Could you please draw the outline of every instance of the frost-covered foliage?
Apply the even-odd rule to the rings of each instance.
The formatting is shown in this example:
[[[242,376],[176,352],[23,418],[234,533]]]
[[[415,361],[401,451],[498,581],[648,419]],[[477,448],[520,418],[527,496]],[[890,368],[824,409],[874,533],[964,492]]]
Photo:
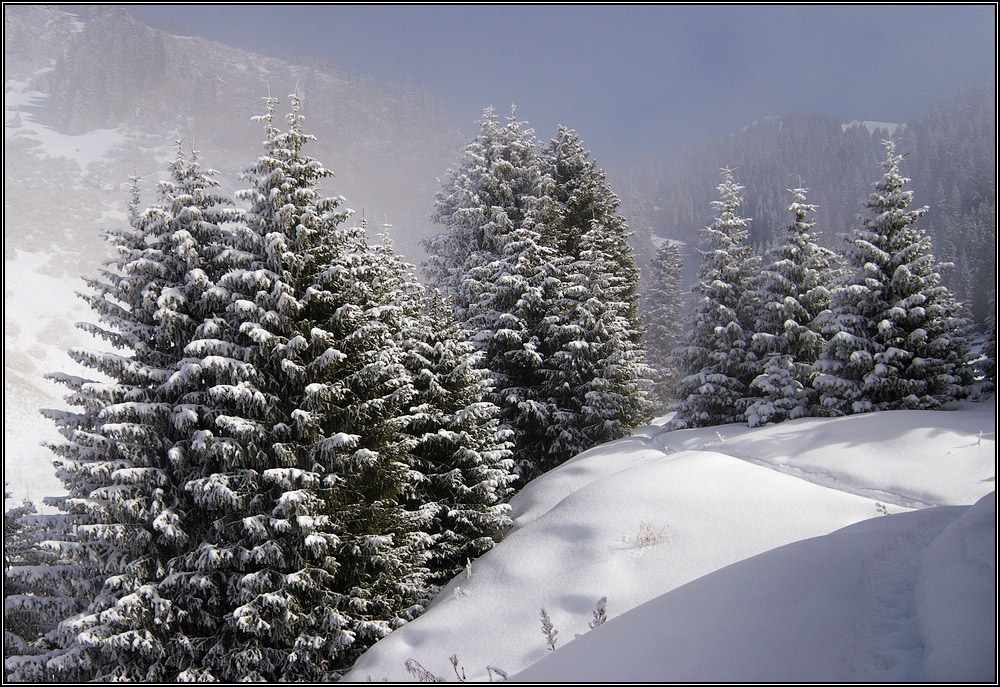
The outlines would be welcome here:
[[[681,343],[684,323],[681,285],[683,265],[678,245],[671,243],[664,243],[650,263],[650,275],[647,289],[643,295],[641,303],[644,318],[646,359],[650,367],[653,384],[652,395],[659,407],[665,409],[676,400],[675,392],[679,371],[671,360],[671,353]]]
[[[543,171],[533,132],[512,115],[502,127],[491,107],[483,114],[481,134],[467,145],[459,164],[436,199],[435,221],[447,229],[427,242],[429,256],[426,271],[429,278],[451,301],[456,320],[471,332],[477,348],[484,353],[483,364],[491,373],[495,385],[490,400],[499,407],[502,427],[513,432],[515,467],[520,476],[534,475],[539,461],[548,453],[548,433],[554,410],[551,400],[543,396],[541,387],[549,313],[560,286],[555,250],[543,244],[538,224]]]
[[[756,301],[759,307],[752,347],[762,371],[750,384],[750,402],[745,412],[750,427],[810,415],[815,396],[812,386],[812,367],[822,350],[825,341],[817,323],[817,317],[828,308],[835,272],[836,257],[833,252],[818,245],[813,222],[809,219],[816,206],[806,203],[806,189],[792,189],[793,201],[789,209],[795,216],[787,231],[783,244],[770,251],[757,283]]]
[[[58,667],[67,659],[72,660],[79,648],[60,649],[61,634],[57,629],[59,622],[82,611],[100,587],[103,578],[95,574],[94,566],[80,555],[88,546],[85,541],[73,538],[73,527],[80,522],[78,518],[62,514],[38,515],[29,502],[5,512],[4,546],[5,550],[4,581],[4,675],[6,680],[40,682],[63,679],[82,679],[87,674],[68,665],[65,670]]]
[[[55,675],[45,667],[54,646],[49,636],[61,619],[82,611],[84,601],[94,593],[93,572],[84,565],[74,564],[65,549],[45,542],[50,537],[58,535],[67,523],[66,515],[38,515],[33,504],[27,501],[4,511],[4,575],[3,584],[4,606],[4,638],[5,680],[47,681]]]
[[[421,476],[414,484],[407,501],[428,514],[426,529],[434,543],[428,563],[435,583],[443,584],[453,577],[472,560],[491,548],[498,534],[510,526],[508,499],[512,493],[513,465],[510,449],[510,432],[500,428],[497,408],[488,398],[493,385],[488,372],[480,366],[481,355],[470,342],[467,333],[454,322],[447,302],[436,292],[423,303],[424,310],[405,340],[405,365],[412,375],[416,393],[410,410],[411,422],[406,431],[414,438],[410,461],[412,469]]]
[[[625,436],[635,427],[652,418],[646,391],[647,369],[644,362],[643,331],[638,311],[638,273],[628,239],[631,231],[618,211],[621,202],[607,184],[605,173],[591,160],[576,132],[562,126],[543,154],[545,192],[541,210],[543,240],[555,249],[559,260],[561,287],[551,310],[543,374],[545,378],[543,395],[550,399],[554,411],[549,436],[551,442],[546,460],[539,466],[544,471],[595,445]]]
[[[914,225],[928,208],[908,209],[913,197],[898,169],[902,156],[896,154],[894,142],[887,140],[883,179],[877,181],[851,238],[846,253],[847,272],[831,297],[831,314],[823,318],[822,331],[828,340],[815,367],[817,374],[814,384],[820,395],[820,412],[835,415],[886,409],[934,408],[947,401],[974,394],[967,321],[960,316],[959,309],[950,291],[941,283],[941,266],[932,255],[929,237]]]
[[[456,320],[470,331],[496,386],[491,398],[500,409],[502,425],[513,432],[516,471],[525,481],[595,444],[622,436],[650,415],[645,395],[642,333],[637,312],[638,273],[628,242],[628,227],[618,212],[619,202],[573,132],[564,127],[548,149],[541,153],[532,131],[512,116],[503,127],[490,107],[483,115],[481,134],[467,145],[459,164],[439,194],[434,219],[446,229],[426,243],[430,257],[425,268],[430,281],[451,299]]]
[[[105,583],[100,590],[85,595],[86,611],[63,620],[49,636],[54,645],[47,653],[15,660],[13,679],[182,680],[316,680],[338,674],[374,642],[420,612],[430,593],[428,565],[434,508],[406,509],[402,502],[422,476],[412,469],[418,395],[408,370],[405,340],[418,314],[390,254],[369,247],[362,227],[344,227],[343,199],[322,197],[318,185],[333,174],[302,151],[311,137],[303,133],[298,99],[293,96],[287,132],[274,126],[274,99],[267,100],[265,152],[247,173],[246,212],[212,192],[213,180],[179,152],[158,204],[140,213],[137,189],[130,209],[131,228],[110,235],[119,254],[86,296],[101,321],[85,328],[113,344],[115,353],[73,351],[74,358],[111,381],[54,375],[71,389],[74,412],[48,411],[67,441],[52,448],[69,495],[63,505],[72,535],[52,544],[60,556],[90,562],[83,578]],[[503,524],[507,467],[500,438],[488,468],[467,486],[477,491],[476,505]],[[472,524],[462,530],[464,553],[482,549],[496,526],[457,512]],[[462,417],[466,431],[496,431],[495,419],[472,413]],[[434,504],[458,512],[468,498]],[[490,494],[478,493],[492,479]]]
[[[129,229],[108,233],[118,253],[98,279],[88,280],[87,301],[99,317],[99,323],[80,326],[111,344],[115,352],[73,350],[69,354],[84,367],[96,371],[96,380],[56,373],[50,377],[71,389],[67,400],[74,411],[47,411],[66,441],[52,446],[58,474],[70,495],[60,501],[63,522],[47,545],[59,554],[60,565],[76,565],[104,587],[89,596],[86,612],[66,618],[47,636],[56,646],[14,675],[14,679],[114,679],[155,680],[163,677],[186,636],[180,626],[188,614],[157,593],[156,585],[163,581],[173,560],[204,525],[182,488],[189,476],[176,462],[180,454],[174,447],[198,413],[204,394],[191,396],[177,382],[191,367],[186,347],[208,310],[220,222],[234,218],[228,202],[213,192],[214,180],[200,170],[195,156],[185,162],[178,143],[178,154],[170,168],[170,179],[160,186],[160,202],[143,212],[139,211],[138,180],[134,180]]]
[[[350,212],[342,209],[343,198],[322,197],[318,185],[333,174],[302,151],[311,137],[303,133],[298,99],[293,96],[288,131],[278,131],[273,122],[274,100],[267,105],[265,152],[245,176],[251,185],[239,195],[250,204],[245,225],[232,249],[230,268],[220,281],[228,297],[226,327],[219,345],[247,351],[245,366],[233,366],[229,379],[212,387],[219,409],[214,440],[224,459],[217,470],[186,486],[205,507],[216,510],[211,537],[184,560],[193,574],[212,568],[226,593],[225,633],[207,639],[200,668],[218,679],[315,679],[348,666],[363,649],[421,610],[425,590],[420,514],[407,514],[397,501],[408,480],[405,408],[414,394],[397,339],[403,322],[401,299],[381,286],[380,256],[367,245],[363,228],[343,226]]]
[[[759,268],[759,261],[747,242],[747,219],[739,216],[742,187],[734,182],[730,169],[723,169],[723,181],[718,188],[721,198],[712,204],[719,213],[714,223],[703,231],[699,280],[693,288],[696,299],[685,342],[674,351],[673,357],[685,376],[678,382],[677,393],[680,399],[676,407],[675,427],[694,427],[743,421],[746,397],[750,384],[756,376],[757,367],[750,348],[752,336],[755,330],[755,309],[749,284]]]
[[[491,106],[484,111],[480,134],[466,145],[457,167],[449,172],[448,180],[436,197],[433,221],[446,229],[424,242],[429,256],[424,268],[430,282],[451,299],[456,318],[461,322],[470,319],[469,308],[480,300],[487,285],[482,282],[482,274],[474,275],[472,271],[486,267],[506,254],[507,234],[536,226],[542,170],[533,132],[511,114],[506,125],[502,125]]]
[[[394,252],[387,225],[382,235],[382,245],[372,248],[379,257],[381,275],[377,280],[400,308],[402,326],[396,335],[403,352],[402,363],[412,380],[414,394],[405,412],[410,421],[403,430],[410,443],[406,461],[411,471],[401,503],[419,514],[430,543],[427,562],[432,587],[445,584],[472,560],[491,549],[499,533],[511,525],[506,502],[513,491],[510,431],[499,428],[498,409],[488,398],[493,387],[489,372],[481,366],[482,355],[473,345],[466,330],[455,323],[448,303],[437,291],[429,292],[417,281],[412,268]]]

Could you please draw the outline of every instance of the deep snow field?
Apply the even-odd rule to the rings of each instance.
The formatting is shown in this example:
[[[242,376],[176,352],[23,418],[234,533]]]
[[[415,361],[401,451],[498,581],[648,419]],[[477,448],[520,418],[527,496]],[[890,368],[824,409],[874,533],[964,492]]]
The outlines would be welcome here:
[[[368,650],[345,680],[415,681],[420,668],[448,681],[502,679],[495,667],[515,681],[996,681],[996,623],[995,398],[983,402],[954,404],[940,411],[894,411],[831,419],[808,418],[755,429],[737,425],[665,432],[662,419],[627,438],[593,448],[532,482],[512,500],[513,527],[499,544],[444,589],[423,615]],[[555,631],[555,651],[550,651],[539,615],[544,606]],[[608,622],[591,630],[598,600],[604,596]]]

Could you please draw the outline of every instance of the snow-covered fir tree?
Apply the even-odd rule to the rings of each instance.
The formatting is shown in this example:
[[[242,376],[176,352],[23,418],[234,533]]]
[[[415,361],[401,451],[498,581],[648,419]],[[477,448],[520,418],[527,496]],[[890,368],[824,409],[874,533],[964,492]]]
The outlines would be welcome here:
[[[823,331],[828,340],[816,365],[815,387],[820,393],[821,412],[833,415],[901,408],[919,409],[936,407],[944,402],[973,394],[967,321],[959,316],[959,308],[949,290],[941,283],[940,266],[931,252],[930,239],[915,224],[927,208],[909,209],[913,193],[905,188],[909,180],[899,174],[901,155],[896,155],[894,142],[885,141],[884,174],[874,187],[847,247],[845,259],[847,272],[831,297],[831,313],[824,318]]]
[[[4,582],[5,680],[12,682],[82,681],[88,679],[90,665],[86,649],[74,643],[73,623],[61,622],[79,614],[98,593],[105,578],[95,562],[88,560],[88,553],[97,548],[94,541],[78,535],[77,527],[91,519],[62,513],[38,515],[30,508],[17,508],[16,526],[20,531],[11,542],[5,538],[5,546],[16,541],[13,551],[7,551]],[[46,503],[56,506],[61,505],[62,498],[45,498]]]
[[[542,242],[539,222],[543,171],[533,132],[512,115],[502,127],[491,107],[483,115],[481,134],[467,145],[459,164],[436,199],[435,221],[447,229],[425,243],[429,256],[425,270],[431,282],[450,299],[457,322],[471,332],[476,347],[484,353],[483,364],[492,374],[494,386],[490,399],[500,410],[501,427],[513,431],[515,469],[522,478],[535,475],[548,451],[553,409],[550,399],[542,395],[542,370],[546,355],[550,309],[561,285],[556,251]]]
[[[433,585],[445,584],[471,561],[492,547],[498,533],[510,526],[507,501],[513,490],[510,431],[499,428],[498,408],[488,399],[493,387],[489,372],[481,367],[482,354],[471,343],[468,332],[455,323],[448,303],[437,291],[430,293],[416,281],[412,268],[394,252],[387,225],[381,237],[382,245],[374,247],[383,270],[380,280],[402,308],[404,324],[399,333],[406,368],[412,378],[415,394],[408,412],[411,422],[404,431],[413,441],[407,460],[412,476],[403,499],[408,508],[422,512],[425,530],[431,539],[428,564]]]
[[[550,429],[551,444],[542,470],[546,470],[595,445],[624,436],[651,416],[645,381],[649,373],[644,362],[643,331],[638,310],[638,272],[629,243],[629,228],[619,212],[620,201],[607,184],[606,177],[583,147],[579,135],[563,126],[542,155],[544,192],[540,211],[542,238],[557,254],[561,285],[548,325],[547,356],[543,364],[545,380],[543,395],[549,399],[554,413]]]
[[[642,313],[644,318],[646,361],[650,367],[653,384],[651,395],[659,408],[665,409],[676,400],[675,389],[678,379],[678,371],[671,359],[671,353],[681,342],[684,322],[681,286],[683,264],[678,244],[667,242],[660,247],[650,264],[650,276],[648,286],[641,299]]]
[[[167,578],[172,562],[203,523],[183,490],[187,476],[176,462],[175,442],[198,411],[196,398],[184,396],[172,381],[187,365],[185,347],[203,317],[219,230],[217,222],[233,218],[227,201],[212,190],[216,182],[200,171],[196,159],[186,163],[179,148],[169,179],[161,185],[161,203],[139,213],[137,179],[133,183],[129,228],[108,234],[118,253],[84,296],[100,320],[83,328],[110,343],[115,352],[73,350],[70,356],[99,375],[97,380],[56,373],[53,378],[69,387],[71,411],[46,411],[67,441],[52,446],[58,473],[70,495],[61,500],[68,538],[50,544],[63,555],[69,554],[104,583],[83,614],[65,619],[50,636],[57,646],[42,657],[50,678],[156,680],[170,675],[171,659],[186,651],[183,625],[188,613],[159,595],[158,586]]]
[[[203,339],[197,347],[227,360],[211,390],[219,408],[209,451],[218,458],[214,472],[187,484],[200,506],[213,512],[212,537],[184,559],[191,573],[213,576],[226,603],[223,632],[206,639],[197,677],[316,680],[346,669],[365,648],[421,611],[427,592],[422,514],[406,512],[399,502],[411,475],[405,461],[412,442],[403,433],[409,421],[405,411],[414,393],[398,341],[403,322],[401,299],[381,284],[384,269],[359,226],[347,226],[343,198],[322,197],[318,185],[333,174],[302,150],[311,137],[304,133],[298,97],[293,96],[288,131],[278,131],[273,122],[274,100],[267,102],[265,152],[245,175],[251,186],[239,195],[250,204],[245,225],[227,256],[232,267],[219,281],[228,298],[227,317],[215,340]],[[245,350],[244,360],[225,357]]]
[[[750,384],[750,404],[745,413],[750,427],[809,415],[814,401],[812,382],[812,368],[825,342],[816,318],[828,308],[835,275],[836,256],[829,250],[818,245],[811,215],[816,206],[806,203],[806,188],[790,190],[794,197],[789,209],[795,216],[787,231],[783,244],[768,252],[765,266],[756,282],[758,286],[756,299],[759,307],[752,347],[764,370]]]
[[[453,319],[448,303],[437,292],[424,302],[424,311],[407,337],[405,365],[413,377],[416,393],[411,411],[412,422],[406,431],[415,438],[410,460],[412,468],[421,475],[408,498],[415,507],[427,511],[430,518],[426,528],[434,543],[428,563],[435,583],[445,584],[466,565],[492,547],[496,536],[510,526],[507,501],[513,492],[514,473],[509,440],[511,432],[500,428],[498,408],[488,400],[493,384],[488,371],[480,366],[481,355],[470,342],[467,334]]]
[[[435,198],[435,211],[431,219],[445,230],[423,242],[429,255],[423,268],[429,282],[450,299],[458,322],[467,321],[470,304],[479,300],[481,284],[467,283],[470,272],[475,268],[487,265],[503,255],[502,238],[507,232],[535,222],[539,200],[541,168],[533,132],[515,118],[513,109],[506,125],[502,125],[493,108],[489,106],[482,115],[480,134],[466,145],[456,168],[449,171],[448,179]]]
[[[62,634],[57,628],[62,620],[80,613],[97,593],[104,578],[96,573],[94,565],[81,555],[89,543],[75,536],[75,527],[87,519],[60,513],[38,514],[33,503],[26,502],[4,512],[4,678],[12,682],[43,682],[86,678],[86,672],[72,667],[81,651],[78,647],[60,648]],[[48,505],[61,505],[62,497],[44,499]],[[60,669],[65,661],[67,669]]]
[[[468,144],[459,165],[438,197],[435,220],[448,229],[428,241],[427,277],[451,299],[457,321],[471,332],[496,383],[492,399],[500,409],[504,426],[514,432],[516,470],[526,480],[597,443],[620,437],[649,417],[640,320],[638,313],[638,273],[628,241],[629,229],[617,210],[620,204],[601,171],[584,150],[577,135],[564,127],[544,154],[540,153],[532,132],[512,116],[502,128],[491,108],[483,116],[481,134]]]
[[[36,512],[34,505],[28,501],[8,509],[5,504],[11,495],[4,489],[3,538],[4,561],[3,565],[4,577],[3,587],[4,609],[3,632],[4,660],[13,655],[27,655],[36,653],[32,645],[48,629],[38,622],[28,604],[30,600],[21,597],[33,596],[34,590],[30,582],[7,574],[10,569],[23,566],[35,566],[44,563],[44,555],[35,547],[38,528],[27,519]]]
[[[696,298],[693,314],[688,324],[686,341],[673,352],[673,357],[684,375],[677,386],[678,403],[674,408],[677,413],[671,425],[675,427],[695,427],[743,421],[748,387],[757,374],[757,366],[750,351],[751,339],[754,332],[755,309],[750,291],[751,280],[759,268],[759,261],[747,241],[747,219],[739,216],[742,187],[734,181],[731,170],[723,169],[723,181],[719,186],[720,199],[712,203],[719,213],[712,225],[703,230],[699,281],[693,288]]]

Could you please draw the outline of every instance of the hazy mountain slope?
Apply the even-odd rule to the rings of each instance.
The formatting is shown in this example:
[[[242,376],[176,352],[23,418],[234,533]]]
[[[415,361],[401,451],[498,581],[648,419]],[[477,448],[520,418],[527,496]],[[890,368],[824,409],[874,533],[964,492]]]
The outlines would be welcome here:
[[[854,228],[855,215],[881,173],[879,165],[884,158],[881,141],[891,135],[905,157],[902,172],[913,179],[914,206],[931,206],[920,225],[933,237],[937,258],[956,262],[956,269],[944,277],[959,299],[967,303],[979,322],[985,316],[988,285],[995,282],[995,222],[996,128],[995,91],[992,84],[981,84],[939,104],[924,116],[894,128],[874,122],[856,122],[846,125],[820,115],[764,118],[711,145],[661,159],[637,161],[612,175],[632,227],[637,233],[676,239],[696,247],[700,229],[711,223],[722,166],[733,168],[736,180],[746,187],[742,213],[752,219],[749,228],[753,243],[764,249],[790,220],[788,189],[804,186],[810,189],[808,201],[817,204],[817,228],[825,245],[840,249],[838,235]],[[693,252],[687,260],[698,261]]]
[[[154,203],[156,180],[166,177],[166,162],[174,156],[176,137],[200,150],[202,163],[221,172],[220,179],[229,191],[241,187],[238,174],[262,152],[263,128],[250,117],[263,113],[263,99],[269,92],[280,99],[279,117],[287,111],[287,95],[295,89],[303,96],[307,131],[318,137],[308,151],[336,173],[325,192],[343,194],[359,220],[363,211],[374,235],[386,219],[391,225],[396,249],[414,263],[423,259],[418,241],[433,230],[429,219],[439,182],[463,142],[423,92],[378,84],[231,48],[208,40],[173,36],[147,27],[117,8],[81,7],[75,15],[50,6],[8,5],[4,6],[4,164],[4,224],[5,470],[18,494],[44,495],[60,488],[48,464],[51,454],[37,442],[56,438],[50,423],[38,416],[38,408],[61,404],[61,390],[41,378],[46,372],[74,369],[64,352],[72,345],[94,346],[93,340],[75,330],[72,323],[91,316],[72,293],[83,286],[79,276],[94,274],[108,253],[101,231],[125,221],[129,175],[143,176],[143,204]]]
[[[149,147],[169,146],[178,134],[202,150],[205,163],[220,170],[235,185],[239,171],[255,159],[262,135],[260,126],[249,119],[262,112],[262,99],[269,93],[281,99],[279,114],[286,108],[285,96],[296,88],[303,97],[308,130],[319,138],[312,153],[338,174],[330,190],[346,195],[349,206],[379,225],[387,218],[396,228],[397,248],[417,260],[418,239],[429,230],[429,215],[438,177],[446,170],[462,141],[427,96],[421,92],[377,84],[249,53],[204,39],[172,36],[146,26],[120,9],[91,8],[82,22],[46,7],[5,7],[8,37],[4,55],[19,68],[7,71],[6,80],[28,80],[31,90],[49,96],[30,111],[36,120],[64,134],[77,135],[101,129],[118,129],[132,136],[149,135],[155,139],[124,148],[105,161],[104,179],[119,183],[135,164],[143,176],[160,176],[160,166],[151,159]],[[39,51],[38,44],[51,46],[48,52]],[[30,37],[41,36],[37,45]]]

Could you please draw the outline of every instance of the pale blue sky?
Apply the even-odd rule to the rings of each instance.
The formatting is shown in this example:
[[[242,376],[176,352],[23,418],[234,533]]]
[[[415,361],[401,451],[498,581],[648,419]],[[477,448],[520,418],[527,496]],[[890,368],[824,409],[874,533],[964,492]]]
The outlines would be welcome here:
[[[131,6],[128,11],[142,20],[186,34],[198,34],[236,46],[279,56],[328,55],[345,71],[382,81],[420,85],[443,107],[452,125],[471,135],[484,107],[492,103],[503,113],[512,101],[541,137],[551,136],[558,122],[576,128],[599,159],[617,158],[713,140],[766,115],[823,113],[845,122],[856,119],[896,122],[914,119],[943,97],[978,81],[995,80],[996,8],[992,5],[906,6],[535,6],[263,5]]]

